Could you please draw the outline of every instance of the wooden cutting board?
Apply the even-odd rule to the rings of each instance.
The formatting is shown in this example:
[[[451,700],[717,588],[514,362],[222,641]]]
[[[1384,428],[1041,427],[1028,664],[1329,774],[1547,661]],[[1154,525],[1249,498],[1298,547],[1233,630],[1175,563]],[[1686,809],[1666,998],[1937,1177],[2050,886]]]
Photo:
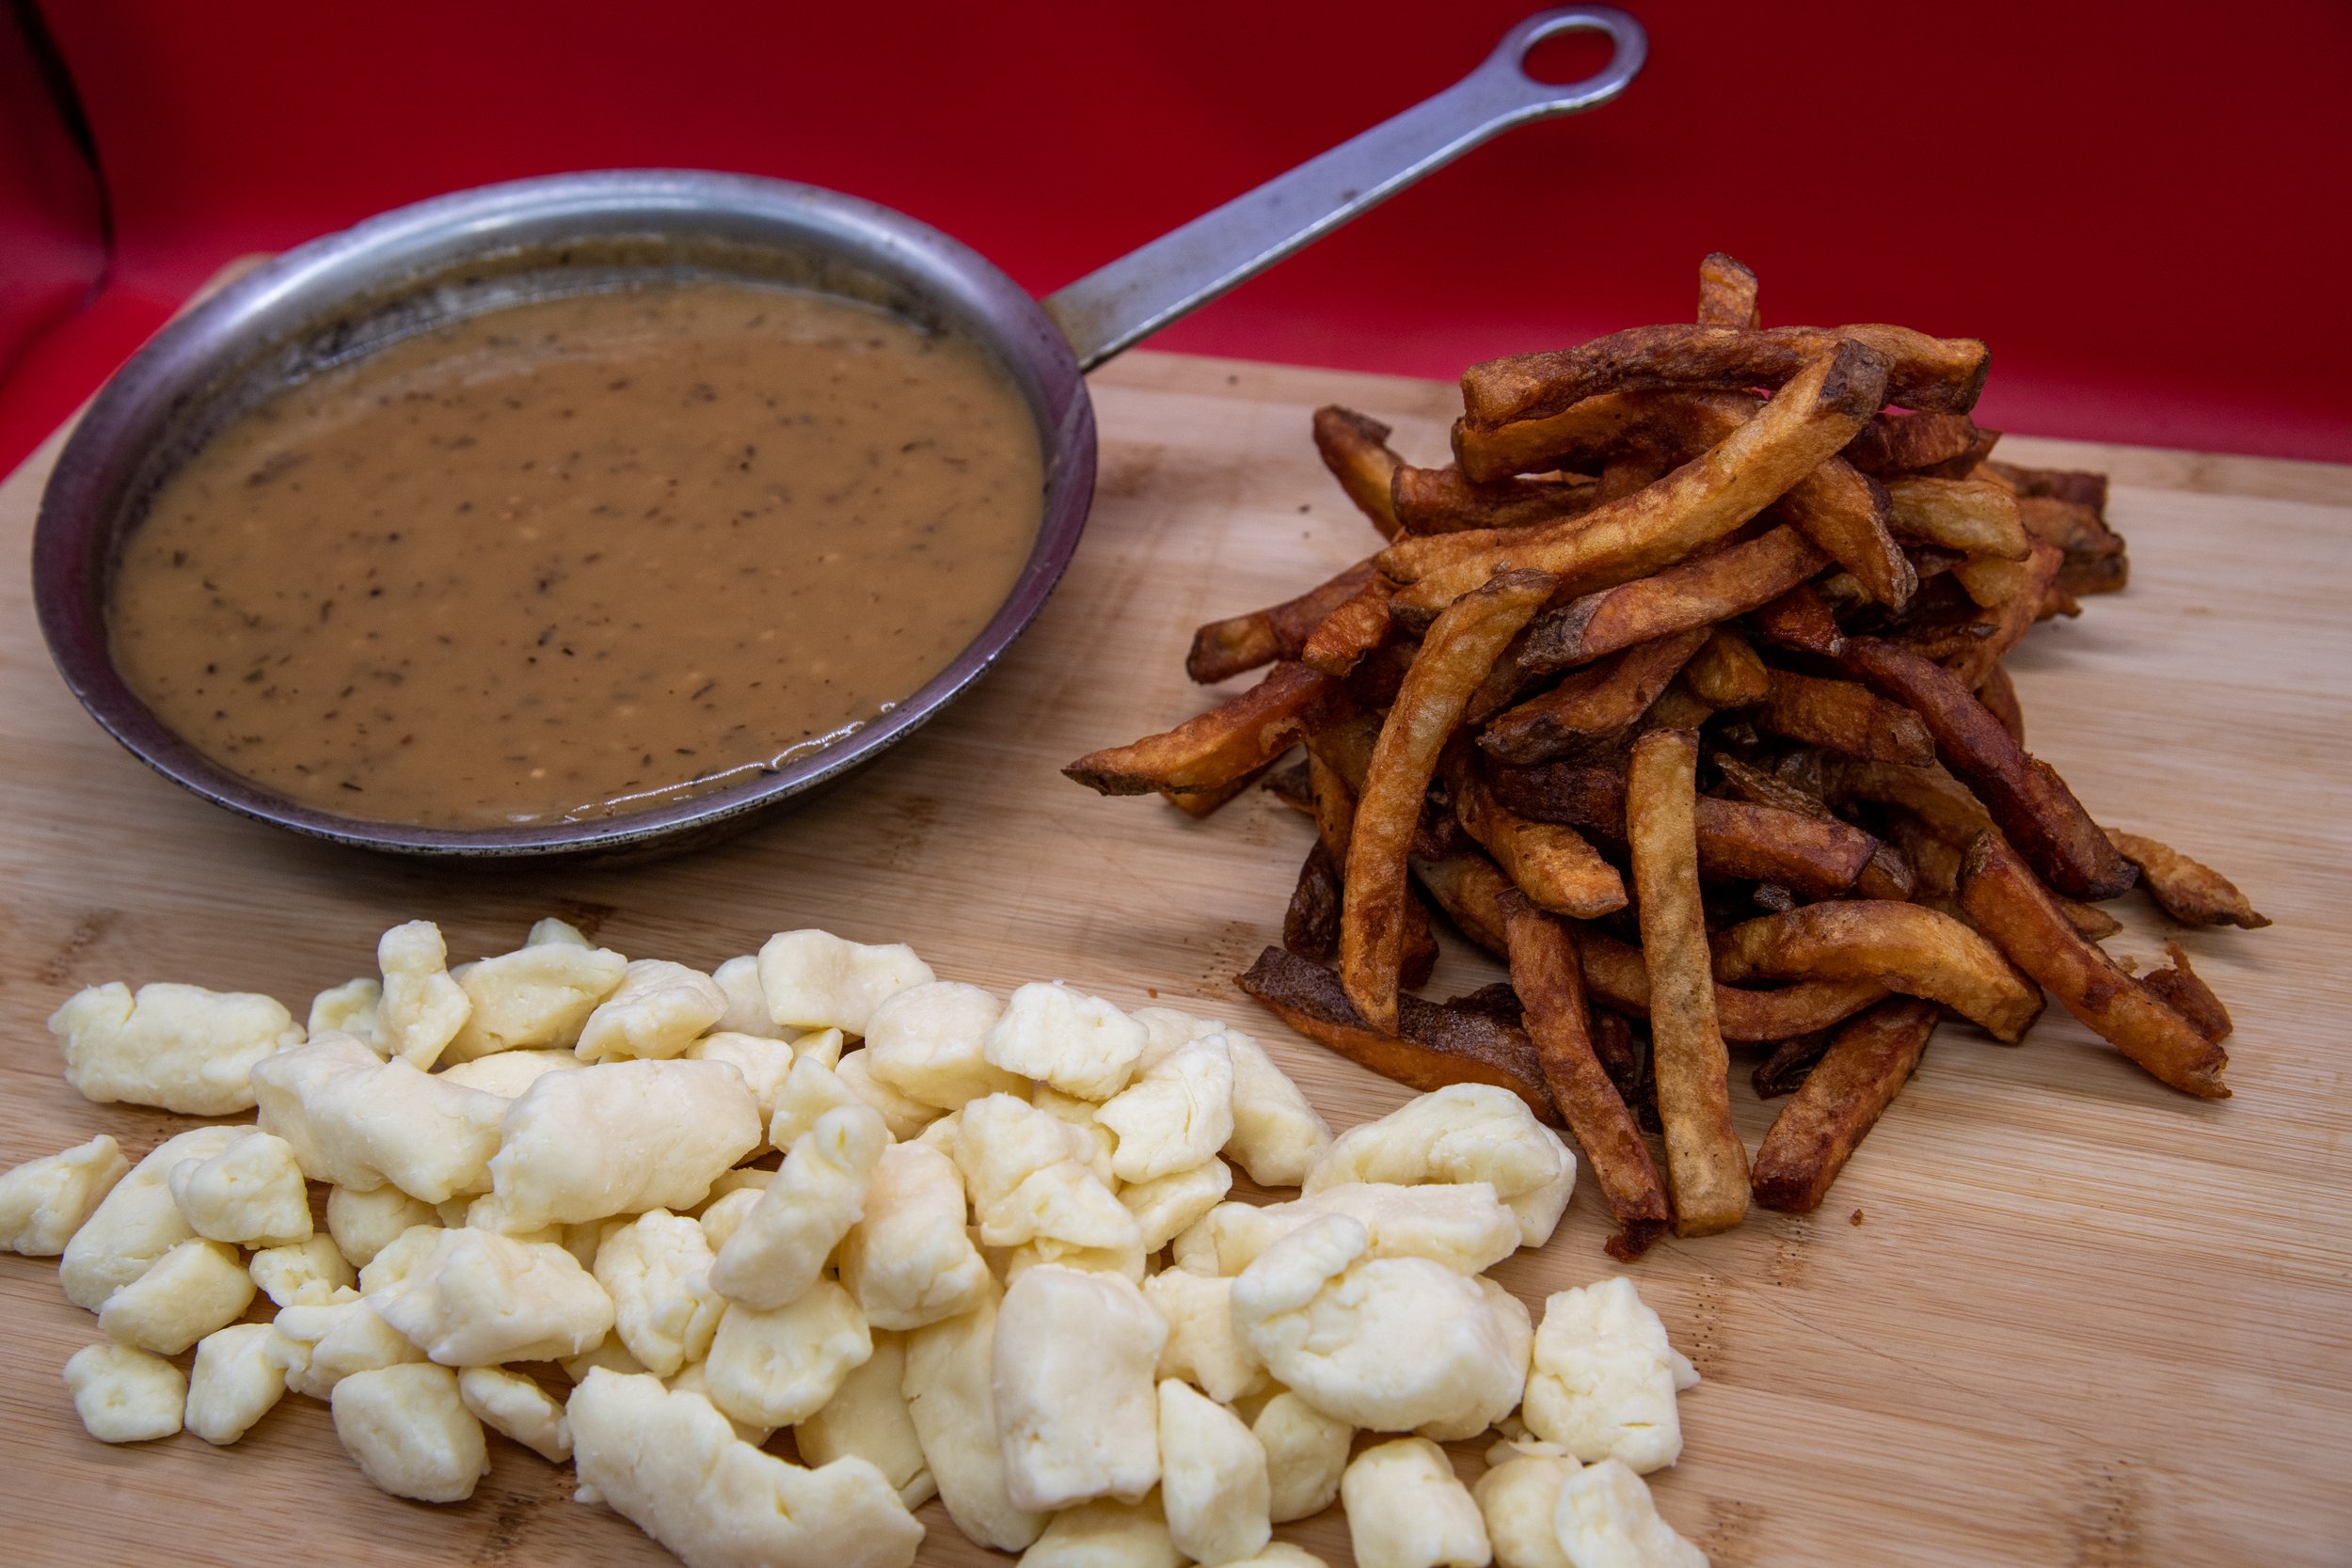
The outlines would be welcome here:
[[[2105,820],[2169,839],[2234,876],[2278,924],[2259,933],[2177,931],[2136,894],[2114,948],[2146,958],[2177,936],[2236,1015],[2231,1101],[2202,1103],[2160,1087],[2055,1009],[2013,1050],[1952,1022],[1817,1215],[1757,1214],[1732,1235],[1662,1244],[1629,1272],[1707,1380],[1683,1399],[1684,1462],[1652,1479],[1662,1512],[1721,1567],[1841,1562],[2076,1566],[2352,1563],[2352,1140],[2346,1137],[2352,927],[2352,468],[2013,439],[2005,456],[2107,469],[2135,566],[2131,590],[2035,631],[2012,662],[2034,745]],[[1404,1092],[1295,1038],[1232,990],[1231,976],[1275,938],[1308,823],[1256,791],[1200,824],[1152,800],[1104,800],[1059,778],[1062,762],[1198,711],[1180,664],[1194,624],[1286,595],[1366,553],[1373,537],[1321,469],[1307,436],[1310,409],[1338,400],[1393,422],[1407,456],[1437,461],[1454,392],[1433,384],[1136,353],[1094,377],[1105,444],[1095,517],[1064,585],[1033,629],[971,698],[843,789],[717,849],[646,866],[577,870],[425,866],[342,852],[245,822],[176,790],[116,748],[75,705],[47,662],[20,571],[0,588],[0,1166],[109,1131],[135,1156],[186,1123],[160,1113],[85,1103],[62,1083],[43,1018],[83,983],[171,979],[278,994],[299,1014],[312,991],[370,970],[376,933],[411,916],[439,921],[455,958],[505,950],[543,913],[596,922],[623,952],[712,964],[794,926],[914,943],[944,975],[997,988],[1055,976],[1135,1005],[1153,996],[1230,1019],[1266,1040],[1337,1127],[1389,1109]],[[426,1508],[376,1493],[339,1449],[323,1405],[289,1398],[233,1449],[179,1438],[116,1449],[80,1432],[58,1370],[95,1325],[57,1292],[51,1262],[0,1255],[0,1558],[12,1562],[637,1563],[668,1560],[621,1519],[570,1502],[568,1474],[507,1443],[470,1503]],[[1587,1181],[1552,1243],[1496,1271],[1527,1302],[1607,1275],[1605,1210]],[[0,488],[0,556],[22,562],[55,441]],[[1342,1564],[1346,1532],[1336,1511],[1280,1532]],[[931,1504],[925,1562],[981,1562]],[[1436,982],[1440,996],[1497,976],[1456,945]],[[1770,1119],[1740,1066],[1733,1100],[1752,1147]]]

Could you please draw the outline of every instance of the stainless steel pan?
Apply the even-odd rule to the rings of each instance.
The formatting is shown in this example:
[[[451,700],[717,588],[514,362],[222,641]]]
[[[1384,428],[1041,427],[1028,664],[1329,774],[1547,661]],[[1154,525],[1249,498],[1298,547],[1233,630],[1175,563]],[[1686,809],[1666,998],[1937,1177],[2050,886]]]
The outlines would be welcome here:
[[[1038,302],[976,251],[898,213],[834,191],[778,181],[696,171],[615,171],[539,178],[469,190],[389,213],[278,256],[172,324],[110,381],[68,442],[43,497],[32,561],[40,623],[55,659],[78,699],[123,745],[168,778],[231,810],[298,832],[358,847],[420,855],[489,857],[644,853],[703,843],[846,774],[913,732],[974,683],[1037,615],[1073,554],[1090,506],[1097,439],[1084,372],[1509,127],[1608,103],[1643,67],[1645,37],[1633,18],[1603,5],[1546,10],[1512,29],[1484,64],[1450,88]],[[907,700],[843,742],[743,784],[641,814],[542,826],[459,831],[369,822],[302,806],[254,785],[193,750],[139,703],[111,664],[103,615],[116,548],[163,479],[232,417],[290,381],[453,317],[553,293],[607,287],[650,274],[723,274],[787,282],[869,300],[917,321],[967,333],[991,349],[1028,399],[1045,454],[1048,478],[1041,527],[1025,569],[1001,610],[954,662]],[[1522,59],[1543,39],[1581,30],[1608,36],[1613,55],[1596,76],[1562,87],[1533,80]]]

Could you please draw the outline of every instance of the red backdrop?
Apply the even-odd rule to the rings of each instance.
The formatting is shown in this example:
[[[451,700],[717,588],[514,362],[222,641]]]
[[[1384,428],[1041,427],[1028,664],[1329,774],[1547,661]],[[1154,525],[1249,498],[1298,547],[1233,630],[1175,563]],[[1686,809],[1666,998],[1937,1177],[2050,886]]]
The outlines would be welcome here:
[[[2352,7],[2312,0],[2199,10],[2148,4],[1952,3],[1763,6],[1629,0],[1653,33],[1652,66],[1615,106],[1517,132],[1156,340],[1159,347],[1445,376],[1477,358],[1690,311],[1698,256],[1724,247],[1757,266],[1769,321],[1888,320],[1988,339],[1996,353],[1987,421],[2029,432],[2352,461],[2352,294],[2342,284],[2352,180]],[[47,0],[49,20],[92,120],[119,233],[111,277],[93,301],[29,344],[0,391],[0,458],[14,459],[225,259],[299,241],[389,205],[486,180],[574,167],[669,164],[750,170],[831,184],[900,207],[976,245],[1041,293],[1430,92],[1476,62],[1528,0],[1135,6],[475,0],[362,6],[305,0]]]

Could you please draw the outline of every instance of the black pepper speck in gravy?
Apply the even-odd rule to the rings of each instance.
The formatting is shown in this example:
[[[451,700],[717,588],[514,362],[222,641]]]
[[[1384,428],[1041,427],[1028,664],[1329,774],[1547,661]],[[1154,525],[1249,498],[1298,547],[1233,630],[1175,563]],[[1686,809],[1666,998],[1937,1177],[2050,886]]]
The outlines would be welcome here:
[[[1041,449],[1023,398],[976,345],[834,297],[736,283],[692,282],[529,303],[443,326],[285,389],[230,425],[167,483],[124,546],[108,613],[115,660],[133,689],[169,727],[229,768],[295,800],[356,817],[457,828],[534,823],[641,810],[727,783],[841,735],[913,693],[972,641],[1010,592],[1038,531],[1043,484]]]

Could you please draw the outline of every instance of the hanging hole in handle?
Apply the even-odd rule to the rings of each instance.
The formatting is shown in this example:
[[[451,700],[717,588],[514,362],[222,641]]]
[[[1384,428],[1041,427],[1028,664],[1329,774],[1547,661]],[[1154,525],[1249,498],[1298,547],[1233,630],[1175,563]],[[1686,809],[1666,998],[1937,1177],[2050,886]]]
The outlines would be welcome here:
[[[1609,34],[1596,29],[1564,29],[1534,40],[1520,56],[1519,70],[1536,84],[1554,87],[1578,86],[1602,74],[1612,63],[1617,47]]]
[[[1538,13],[1514,28],[1498,48],[1490,63],[1514,75],[1529,92],[1530,107],[1542,114],[1597,106],[1613,99],[1642,71],[1646,59],[1647,36],[1638,22],[1626,12],[1609,6],[1581,6]]]

